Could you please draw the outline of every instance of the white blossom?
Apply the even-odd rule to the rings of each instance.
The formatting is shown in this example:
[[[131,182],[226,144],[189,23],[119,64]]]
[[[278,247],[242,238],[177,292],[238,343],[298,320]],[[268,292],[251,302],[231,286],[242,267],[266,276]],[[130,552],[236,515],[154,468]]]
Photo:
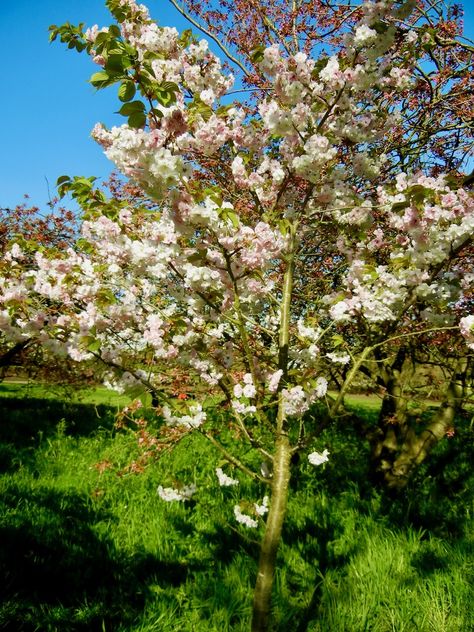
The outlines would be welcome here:
[[[469,315],[469,316],[462,318],[459,323],[461,333],[465,339],[467,344],[470,348],[474,349],[474,315]]]
[[[203,424],[207,417],[206,413],[202,411],[202,406],[199,404],[195,404],[189,407],[189,414],[181,416],[174,416],[171,411],[167,406],[164,406],[162,412],[164,418],[169,426],[182,426],[189,429],[197,428]]]
[[[223,472],[222,468],[219,467],[215,469],[215,470],[219,483],[220,486],[227,487],[239,485],[239,481],[230,477]]]
[[[326,356],[327,357],[334,363],[344,364],[344,365],[349,363],[350,361],[350,355],[346,353],[338,352],[334,352],[330,353],[327,353]]]
[[[283,373],[282,369],[277,370],[277,371],[270,375],[268,379],[268,390],[273,393],[277,391],[280,380]]]
[[[258,516],[262,516],[266,514],[268,512],[269,506],[268,508],[269,502],[269,498],[268,496],[264,496],[264,497],[261,504],[255,503],[255,510]]]
[[[193,496],[197,489],[195,483],[188,486],[184,486],[180,489],[176,489],[171,487],[165,488],[160,485],[157,490],[157,492],[161,499],[167,502],[178,501],[187,501]]]
[[[237,521],[242,524],[248,528],[258,528],[258,521],[252,518],[247,514],[242,513],[239,504],[234,507],[234,514]]]
[[[322,453],[317,452],[313,452],[308,455],[308,459],[311,464],[317,466],[323,464],[329,460],[328,457],[330,453],[326,448]]]

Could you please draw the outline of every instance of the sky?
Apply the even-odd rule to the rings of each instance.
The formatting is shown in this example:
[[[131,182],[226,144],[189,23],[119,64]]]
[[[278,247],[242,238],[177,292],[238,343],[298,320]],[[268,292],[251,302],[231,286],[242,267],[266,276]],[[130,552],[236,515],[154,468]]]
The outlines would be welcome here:
[[[104,0],[0,0],[0,40],[2,44],[3,79],[0,83],[0,207],[13,206],[24,201],[24,194],[28,194],[32,203],[42,208],[55,194],[55,182],[62,174],[73,175],[96,176],[106,179],[112,168],[112,163],[103,155],[102,150],[89,136],[96,122],[102,122],[109,126],[123,124],[126,118],[113,113],[121,107],[116,94],[118,86],[97,92],[88,82],[89,77],[99,69],[85,53],[79,54],[58,41],[50,44],[48,28],[51,24],[61,25],[65,23],[108,26],[114,22],[105,6]],[[181,31],[189,26],[166,0],[150,0],[149,5],[153,17],[163,26],[175,26]]]
[[[96,176],[105,180],[113,167],[103,154],[101,149],[89,136],[96,122],[102,122],[109,126],[122,124],[126,119],[113,113],[121,107],[114,88],[97,92],[87,81],[92,73],[98,70],[86,53],[78,54],[59,42],[49,43],[48,25],[65,23],[107,26],[114,22],[102,0],[0,0],[0,30],[3,76],[0,87],[0,207],[13,206],[24,201],[24,194],[30,195],[30,202],[42,208],[55,194],[55,182],[62,174],[73,175]],[[175,26],[180,30],[188,28],[188,24],[166,0],[148,0],[151,16],[163,26]],[[466,10],[465,33],[474,40],[474,0],[463,0]]]

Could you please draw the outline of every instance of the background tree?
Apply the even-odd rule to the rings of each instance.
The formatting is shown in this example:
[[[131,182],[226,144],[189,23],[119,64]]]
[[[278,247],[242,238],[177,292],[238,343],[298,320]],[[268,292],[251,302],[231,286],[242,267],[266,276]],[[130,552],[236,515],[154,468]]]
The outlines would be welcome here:
[[[433,173],[448,172],[463,174],[467,159],[472,151],[473,127],[471,112],[474,46],[463,32],[463,7],[461,3],[433,2],[429,0],[405,2],[392,23],[397,29],[397,65],[402,76],[409,68],[413,79],[408,90],[396,91],[383,90],[377,97],[386,102],[400,115],[400,124],[383,138],[384,151],[391,158],[382,171],[388,178],[399,170],[407,172],[422,168]],[[363,10],[361,1],[318,0],[286,2],[261,3],[250,0],[231,2],[224,0],[185,0],[181,3],[169,0],[193,25],[214,38],[251,94],[253,89],[266,87],[266,79],[259,68],[257,50],[278,43],[289,55],[300,51],[317,56],[339,51],[344,55],[345,34],[362,18]],[[348,147],[355,141],[348,137]],[[402,41],[408,31],[409,37]]]
[[[77,217],[69,210],[58,204],[58,200],[53,200],[45,212],[41,212],[38,207],[29,205],[27,201],[12,208],[0,208],[0,248],[3,264],[7,261],[11,262],[7,253],[12,249],[13,254],[21,248],[21,267],[26,268],[34,265],[35,253],[42,250],[58,252],[73,245],[77,238],[79,226]],[[0,335],[0,377],[4,377],[6,373],[13,365],[17,366],[24,376],[38,376],[44,369],[52,378],[52,369],[56,361],[51,366],[51,357],[44,359],[44,350],[32,331],[30,336],[26,333],[19,338],[7,339],[4,335]],[[63,365],[60,372],[64,381],[66,374],[77,373],[77,366],[71,364],[68,372]],[[15,300],[14,293],[9,300]]]

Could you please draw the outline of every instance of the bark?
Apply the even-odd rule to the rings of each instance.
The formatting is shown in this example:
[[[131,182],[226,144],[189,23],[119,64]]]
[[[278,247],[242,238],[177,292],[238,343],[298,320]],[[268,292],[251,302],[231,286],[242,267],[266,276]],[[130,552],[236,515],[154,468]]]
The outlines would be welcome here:
[[[291,453],[289,441],[287,435],[281,435],[277,441],[275,450],[271,502],[261,547],[257,578],[254,592],[252,625],[251,632],[265,632],[269,629],[272,586],[275,572],[277,551],[281,537],[282,530],[287,504],[290,475],[290,465]]]
[[[393,456],[398,449],[400,440],[406,429],[407,417],[407,402],[403,396],[403,381],[404,367],[407,357],[406,348],[400,347],[391,366],[386,364],[380,370],[379,381],[385,386],[385,393],[379,415],[377,429],[370,434],[368,438],[371,444],[374,475],[375,479],[383,479],[385,473],[391,466]]]
[[[372,455],[375,477],[393,489],[403,489],[418,466],[425,460],[436,443],[444,437],[448,429],[454,424],[455,418],[463,403],[466,393],[466,379],[469,366],[466,358],[460,358],[456,364],[442,402],[422,429],[418,429],[419,424],[412,420],[407,412],[408,399],[403,395],[403,382],[406,377],[402,371],[392,370],[387,385],[387,396],[384,400],[379,418],[379,426],[369,439],[372,445]]]
[[[391,467],[385,474],[385,479],[389,487],[400,489],[405,487],[410,477],[416,469],[427,457],[436,444],[445,436],[448,429],[454,425],[455,418],[461,407],[466,393],[466,373],[468,364],[466,359],[459,360],[446,392],[445,398],[431,418],[427,426],[418,434],[410,427]]]

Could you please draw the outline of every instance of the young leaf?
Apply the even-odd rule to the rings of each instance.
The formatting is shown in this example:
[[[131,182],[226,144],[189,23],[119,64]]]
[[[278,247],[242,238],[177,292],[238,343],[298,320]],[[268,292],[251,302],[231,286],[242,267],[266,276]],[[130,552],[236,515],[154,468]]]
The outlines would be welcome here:
[[[118,38],[122,35],[121,34],[119,27],[116,25],[110,25],[108,29],[109,34],[116,38]]]
[[[120,101],[125,102],[131,101],[136,93],[136,89],[135,84],[131,81],[124,81],[120,86],[118,92],[118,96]]]
[[[262,61],[264,57],[264,49],[265,49],[264,45],[260,45],[251,51],[250,58],[253,63],[258,63]]]
[[[56,186],[58,186],[66,182],[70,181],[70,176],[66,175],[59,176],[56,182]]]
[[[155,94],[156,98],[156,99],[161,105],[168,106],[175,102],[176,100],[176,96],[174,92],[172,92],[165,90],[157,90]]]
[[[98,88],[106,86],[110,81],[111,79],[108,73],[104,71],[95,72],[91,77],[89,81],[93,86]]]
[[[120,52],[110,53],[110,51],[105,64],[106,69],[109,74],[118,74],[123,73],[124,65],[124,56]]]

